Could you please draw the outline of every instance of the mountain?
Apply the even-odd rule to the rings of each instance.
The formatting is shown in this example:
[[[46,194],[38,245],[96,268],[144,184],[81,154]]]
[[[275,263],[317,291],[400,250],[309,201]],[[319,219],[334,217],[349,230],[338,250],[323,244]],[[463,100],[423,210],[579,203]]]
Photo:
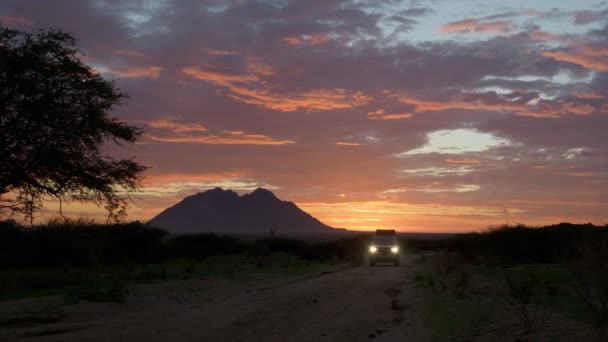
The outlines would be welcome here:
[[[279,233],[329,233],[343,231],[323,224],[317,219],[300,209],[292,202],[279,200],[271,191],[261,188],[257,189],[251,193],[240,196],[235,191],[217,188],[187,197],[175,205],[165,210],[149,221],[149,225],[165,229],[171,232],[184,233],[196,233],[205,232],[228,233],[267,234],[273,227]]]

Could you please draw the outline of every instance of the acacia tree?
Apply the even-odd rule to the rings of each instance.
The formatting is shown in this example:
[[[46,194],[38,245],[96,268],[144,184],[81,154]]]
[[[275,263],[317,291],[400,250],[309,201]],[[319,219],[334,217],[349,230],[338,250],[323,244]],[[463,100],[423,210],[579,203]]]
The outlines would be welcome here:
[[[106,80],[81,61],[75,38],[69,34],[55,30],[27,32],[0,27],[0,214],[21,213],[33,221],[35,211],[41,208],[44,198],[53,197],[61,202],[74,201],[94,203],[107,209],[109,213],[108,220],[124,213],[128,203],[128,195],[138,189],[144,168],[132,159],[114,158],[106,152],[110,146],[136,142],[143,132],[139,128],[126,124],[109,113],[127,97],[110,81]]]

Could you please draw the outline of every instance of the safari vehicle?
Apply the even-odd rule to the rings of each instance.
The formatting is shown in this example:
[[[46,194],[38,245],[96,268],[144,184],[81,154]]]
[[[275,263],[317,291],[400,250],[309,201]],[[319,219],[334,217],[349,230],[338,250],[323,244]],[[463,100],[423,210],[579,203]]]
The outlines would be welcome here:
[[[370,266],[375,266],[377,262],[392,262],[396,266],[398,266],[400,261],[400,250],[395,230],[384,230],[378,229],[369,247],[369,260]]]

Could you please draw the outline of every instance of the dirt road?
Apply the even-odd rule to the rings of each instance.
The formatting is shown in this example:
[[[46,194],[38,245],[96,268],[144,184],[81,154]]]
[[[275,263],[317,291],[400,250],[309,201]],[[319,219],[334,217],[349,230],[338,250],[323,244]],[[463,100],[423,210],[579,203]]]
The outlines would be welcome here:
[[[246,283],[217,280],[211,283],[187,283],[182,289],[165,285],[147,288],[123,304],[102,304],[82,303],[66,309],[66,317],[55,323],[36,326],[0,328],[0,340],[39,341],[223,341],[369,341],[424,341],[422,323],[417,311],[412,279],[414,262],[405,257],[400,267],[384,266],[375,267],[361,266],[333,272],[271,282]]]

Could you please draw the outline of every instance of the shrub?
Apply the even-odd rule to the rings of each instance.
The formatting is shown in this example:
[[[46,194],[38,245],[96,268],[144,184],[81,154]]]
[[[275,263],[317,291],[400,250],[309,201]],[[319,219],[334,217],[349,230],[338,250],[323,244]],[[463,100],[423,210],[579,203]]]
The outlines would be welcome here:
[[[165,231],[148,227],[138,222],[133,222],[124,224],[102,225],[84,220],[51,220],[47,224],[31,228],[15,227],[0,224],[0,268],[35,268],[76,266],[77,267],[89,267],[116,264],[124,262],[142,262],[158,260],[163,237],[168,234]]]
[[[506,292],[504,299],[508,309],[513,313],[524,334],[529,334],[533,329],[537,321],[538,321],[543,290],[543,285],[535,276],[531,276],[521,279],[517,279],[509,277],[505,278]]]
[[[579,259],[571,264],[572,268],[577,276],[578,285],[581,295],[591,312],[593,318],[592,322],[595,328],[597,340],[603,342],[608,341],[608,237],[587,236],[579,241]]]

